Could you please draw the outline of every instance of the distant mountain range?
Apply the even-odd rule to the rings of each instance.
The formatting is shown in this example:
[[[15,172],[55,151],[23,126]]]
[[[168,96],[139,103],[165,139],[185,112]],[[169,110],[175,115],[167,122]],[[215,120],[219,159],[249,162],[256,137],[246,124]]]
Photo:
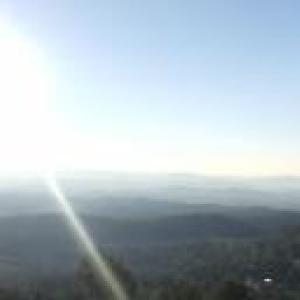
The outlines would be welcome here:
[[[173,245],[177,247],[190,243],[200,243],[205,240],[218,239],[236,239],[269,238],[277,235],[283,228],[296,227],[300,225],[300,213],[256,208],[251,209],[240,207],[224,208],[223,213],[221,206],[216,207],[204,205],[202,213],[185,214],[181,215],[129,219],[125,218],[113,218],[86,215],[81,217],[86,227],[96,243],[100,248],[109,249],[116,252],[124,258],[132,256],[132,251],[139,249],[141,255],[155,251],[161,251],[162,247]],[[16,272],[16,267],[20,268],[19,276],[26,275],[23,279],[34,275],[45,276],[53,275],[58,276],[72,272],[83,255],[77,245],[76,239],[65,222],[63,215],[55,214],[39,214],[0,218],[0,263],[0,274],[4,269],[8,279],[12,277],[8,267],[12,265],[12,272]],[[208,212],[214,209],[214,213]]]
[[[139,175],[86,173],[84,174],[60,174],[58,181],[61,188],[75,210],[81,217],[96,243],[101,247],[116,253],[124,258],[137,271],[146,265],[146,269],[152,269],[143,258],[155,252],[158,257],[163,248],[169,245],[179,246],[190,243],[200,243],[206,240],[215,239],[238,240],[258,238],[271,238],[287,227],[297,228],[300,224],[300,178],[219,178],[185,175]],[[0,180],[0,267],[1,281],[19,278],[23,279],[35,274],[57,276],[71,272],[76,267],[81,256],[78,246],[58,208],[56,201],[43,180],[35,178]]]
[[[80,213],[92,214],[115,217],[131,217],[163,215],[173,215],[185,213],[200,213],[204,210],[218,211],[218,205],[225,206],[238,206],[251,207],[256,206],[283,209],[293,209],[300,210],[300,178],[296,177],[236,178],[195,176],[182,174],[178,175],[137,175],[102,173],[84,173],[82,174],[60,174],[58,181],[62,189],[74,208]],[[42,213],[55,213],[58,209],[54,198],[43,179],[34,178],[14,178],[0,181],[0,216]]]

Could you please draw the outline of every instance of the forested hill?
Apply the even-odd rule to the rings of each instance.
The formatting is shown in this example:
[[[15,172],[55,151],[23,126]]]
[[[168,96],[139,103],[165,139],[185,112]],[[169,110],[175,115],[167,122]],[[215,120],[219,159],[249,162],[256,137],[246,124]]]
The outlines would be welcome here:
[[[196,245],[208,240],[218,239],[227,240],[237,240],[269,239],[277,236],[283,230],[287,231],[291,228],[296,228],[300,223],[300,214],[294,212],[258,209],[248,210],[235,207],[230,210],[226,209],[223,213],[206,213],[177,216],[170,216],[150,218],[130,219],[111,218],[87,215],[80,216],[97,244],[115,251],[118,255],[128,259],[136,247],[142,258],[144,254],[154,253],[158,249],[170,247],[179,247],[190,243]],[[29,215],[0,218],[0,256],[3,261],[14,261],[14,268],[17,263],[24,269],[30,271],[39,269],[41,273],[47,274],[56,273],[69,273],[80,257],[74,238],[63,216],[58,214],[42,214],[40,215]],[[148,263],[147,258],[141,266],[145,267]]]
[[[272,278],[277,293],[296,293],[300,288],[299,284],[300,238],[300,213],[263,208],[225,207],[222,211],[221,206],[209,206],[205,205],[201,213],[149,217],[115,218],[93,215],[81,215],[80,217],[101,251],[125,264],[145,293],[156,293],[172,286],[170,294],[177,285],[180,291],[186,288],[189,292],[195,282],[200,292],[214,290],[216,282],[222,283],[230,279],[243,283],[249,282],[255,286],[260,286],[265,278]],[[74,236],[71,232],[63,215],[59,214],[26,215],[0,218],[0,262],[1,286],[38,284],[42,281],[51,282],[59,289],[66,290],[70,288],[68,283],[77,271],[79,263],[84,255],[79,250]],[[47,297],[53,292],[46,288]],[[64,299],[73,299],[72,295]],[[183,286],[183,281],[189,284]],[[54,295],[52,299],[58,299]]]

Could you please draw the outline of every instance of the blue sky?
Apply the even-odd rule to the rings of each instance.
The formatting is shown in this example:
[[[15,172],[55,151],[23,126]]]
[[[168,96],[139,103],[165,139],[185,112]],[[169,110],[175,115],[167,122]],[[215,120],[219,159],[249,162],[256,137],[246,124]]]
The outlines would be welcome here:
[[[300,66],[299,62],[300,44],[300,1],[220,1],[168,1],[164,0],[140,1],[121,0],[117,1],[25,0],[3,0],[0,7],[2,16],[9,19],[20,32],[40,46],[46,54],[47,61],[57,82],[53,107],[67,127],[80,134],[84,141],[93,140],[87,147],[104,148],[110,155],[82,150],[91,160],[85,164],[84,157],[78,158],[78,167],[154,171],[183,171],[200,173],[245,174],[300,174],[299,116],[300,106]],[[94,163],[92,158],[100,156],[102,160]],[[121,159],[129,161],[124,164]],[[109,160],[114,161],[110,166]]]

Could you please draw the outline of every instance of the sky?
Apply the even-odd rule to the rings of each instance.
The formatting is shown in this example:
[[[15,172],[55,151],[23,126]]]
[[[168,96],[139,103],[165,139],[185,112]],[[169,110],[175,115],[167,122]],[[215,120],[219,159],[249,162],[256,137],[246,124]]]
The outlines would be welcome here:
[[[15,131],[7,120],[0,123],[4,129],[0,130],[1,146],[5,153],[0,161],[6,170],[38,168],[46,161],[54,164],[58,169],[86,169],[116,171],[170,172],[187,172],[203,174],[242,175],[300,175],[300,122],[299,118],[300,106],[300,57],[300,2],[295,0],[280,1],[274,0],[233,1],[163,0],[142,1],[118,0],[105,1],[99,0],[0,0],[0,24],[19,39],[18,47],[24,52],[24,45],[30,44],[30,65],[27,58],[27,68],[14,67],[15,73],[22,74],[18,82],[31,79],[33,98],[47,98],[47,113],[35,109],[37,102],[25,102],[27,110],[17,108],[7,119],[16,118],[15,113],[19,111],[18,120],[24,120]],[[42,78],[49,83],[46,96],[36,92]],[[7,111],[7,90],[0,101],[0,111]],[[6,79],[7,70],[0,79],[0,87]],[[9,144],[8,139],[20,140],[21,135],[22,141]],[[0,62],[9,61],[3,53]],[[38,68],[35,77],[29,72]],[[38,134],[29,134],[38,128]]]

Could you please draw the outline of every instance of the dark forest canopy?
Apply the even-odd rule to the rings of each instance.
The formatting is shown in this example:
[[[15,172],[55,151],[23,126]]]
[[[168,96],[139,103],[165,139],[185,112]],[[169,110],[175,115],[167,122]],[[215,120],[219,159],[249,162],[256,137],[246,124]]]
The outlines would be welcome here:
[[[126,219],[91,216],[86,215],[82,218],[95,242],[100,245],[115,272],[124,283],[132,299],[213,299],[298,299],[300,288],[300,220],[298,212],[258,209],[246,210],[236,207],[215,213],[204,212],[200,214],[169,216],[152,218]],[[48,214],[31,216],[8,217],[0,219],[1,242],[0,246],[1,260],[1,280],[3,299],[39,299],[62,300],[76,299],[75,294],[81,299],[93,299],[102,291],[94,283],[93,276],[75,242],[60,215]]]

